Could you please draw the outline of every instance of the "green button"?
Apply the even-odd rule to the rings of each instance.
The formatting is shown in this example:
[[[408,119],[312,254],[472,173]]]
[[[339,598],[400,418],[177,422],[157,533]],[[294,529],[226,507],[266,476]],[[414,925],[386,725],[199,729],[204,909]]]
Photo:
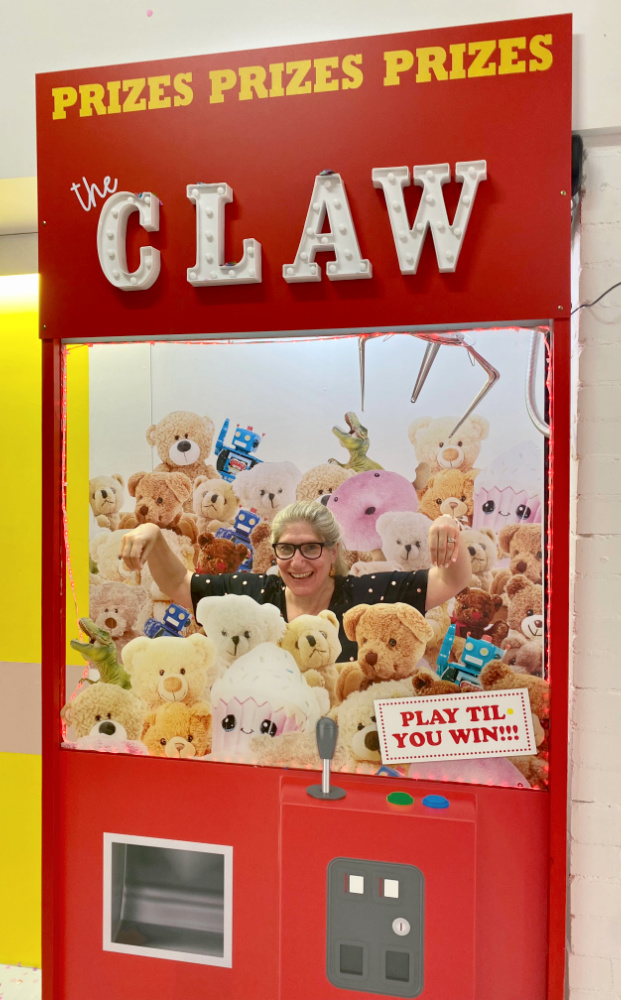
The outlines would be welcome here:
[[[387,795],[387,801],[392,804],[401,805],[411,805],[415,802],[413,796],[406,792],[393,792]]]

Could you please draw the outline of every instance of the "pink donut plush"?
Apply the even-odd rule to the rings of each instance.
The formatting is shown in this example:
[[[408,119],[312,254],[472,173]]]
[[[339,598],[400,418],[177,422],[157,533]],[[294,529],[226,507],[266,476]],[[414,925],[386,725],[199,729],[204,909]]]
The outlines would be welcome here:
[[[344,544],[348,549],[365,551],[381,549],[382,541],[376,529],[377,518],[384,513],[398,511],[418,511],[418,500],[416,492],[411,482],[399,474],[384,470],[370,470],[355,475],[343,483],[328,499],[327,505],[337,520],[342,531]]]

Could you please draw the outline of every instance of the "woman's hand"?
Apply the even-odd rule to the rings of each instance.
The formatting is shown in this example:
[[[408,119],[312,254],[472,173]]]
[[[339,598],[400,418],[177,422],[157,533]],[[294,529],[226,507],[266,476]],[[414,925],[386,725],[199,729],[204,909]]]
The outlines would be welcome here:
[[[432,522],[429,531],[429,545],[432,566],[445,568],[456,562],[459,554],[460,546],[460,524],[456,519],[448,515],[442,515]]]
[[[121,552],[118,559],[123,559],[125,566],[132,571],[140,571],[148,558],[161,533],[157,525],[150,523],[144,523],[124,535],[121,541]]]

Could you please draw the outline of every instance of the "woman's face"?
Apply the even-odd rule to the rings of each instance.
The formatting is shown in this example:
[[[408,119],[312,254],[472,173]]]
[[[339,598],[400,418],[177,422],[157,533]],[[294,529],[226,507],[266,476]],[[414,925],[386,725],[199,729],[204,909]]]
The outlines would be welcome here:
[[[277,557],[277,563],[281,577],[286,585],[295,596],[309,596],[321,589],[328,579],[335,562],[338,551],[338,545],[332,548],[324,547],[321,556],[317,559],[310,560],[305,558],[298,549],[290,560],[283,560]],[[324,542],[311,525],[304,522],[299,522],[288,526],[282,533],[279,539],[280,544],[284,542],[299,545],[306,542]]]

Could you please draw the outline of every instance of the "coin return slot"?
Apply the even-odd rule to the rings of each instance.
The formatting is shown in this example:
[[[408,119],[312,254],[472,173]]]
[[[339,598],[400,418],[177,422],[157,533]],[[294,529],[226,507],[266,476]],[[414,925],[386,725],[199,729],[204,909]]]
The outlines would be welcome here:
[[[408,982],[410,978],[410,958],[407,952],[403,952],[387,951],[385,958],[385,971],[386,979],[390,981],[404,982]]]
[[[364,951],[362,947],[356,945],[346,944],[341,944],[340,949],[340,972],[347,975],[357,975],[362,976],[364,969]]]

